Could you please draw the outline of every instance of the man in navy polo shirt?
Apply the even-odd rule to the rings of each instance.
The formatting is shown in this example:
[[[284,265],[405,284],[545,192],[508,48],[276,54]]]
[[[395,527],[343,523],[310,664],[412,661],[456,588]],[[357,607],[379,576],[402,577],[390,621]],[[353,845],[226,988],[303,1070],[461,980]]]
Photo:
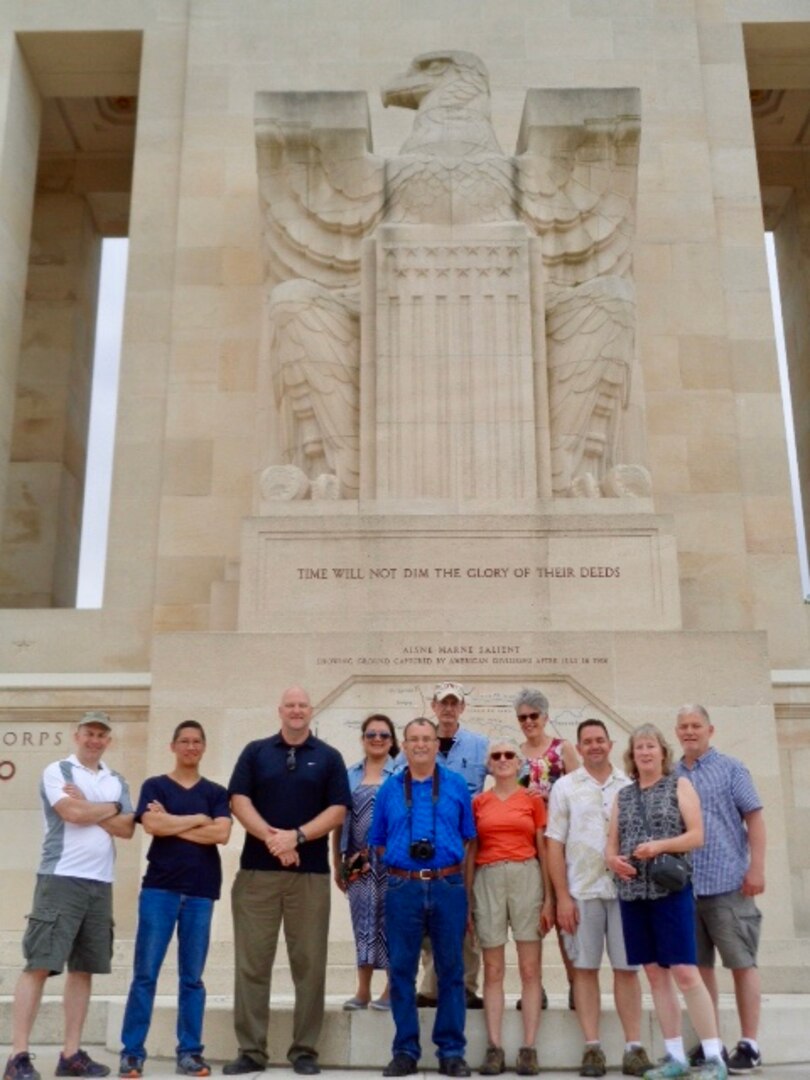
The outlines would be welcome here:
[[[141,790],[135,818],[153,838],[147,856],[147,867],[139,899],[139,916],[135,947],[133,980],[129,992],[121,1034],[122,1048],[119,1075],[128,1078],[140,1078],[146,1056],[145,1042],[151,1021],[158,975],[176,926],[177,930],[179,987],[177,1019],[177,1074],[206,1078],[212,1070],[203,1057],[202,1031],[206,992],[202,977],[209,944],[213,905],[220,895],[222,875],[218,845],[228,842],[232,824],[226,788],[200,776],[199,765],[206,748],[205,731],[197,721],[184,721],[175,729],[170,746],[176,760],[173,772],[147,779]]]
[[[295,1072],[306,1076],[319,1073],[317,1046],[323,1022],[331,881],[328,845],[329,834],[342,823],[352,798],[342,755],[309,732],[313,711],[308,692],[294,685],[284,692],[278,709],[282,727],[276,735],[249,743],[238,759],[229,786],[233,813],[247,832],[232,892],[235,956],[234,1023],[239,1055],[222,1069],[228,1076],[258,1071],[266,1067],[271,977],[280,928],[283,924],[295,994],[292,1043],[287,1054]]]
[[[403,743],[407,767],[386,779],[377,796],[368,842],[381,850],[389,874],[385,903],[385,918],[390,966],[391,1005],[395,1028],[392,1059],[382,1075],[395,1078],[417,1072],[421,1052],[415,983],[422,940],[427,933],[431,941],[438,982],[438,1001],[433,1033],[441,1074],[453,1077],[471,1076],[464,1058],[466,1011],[462,946],[467,924],[467,899],[462,867],[467,843],[475,836],[470,793],[463,777],[436,762],[439,746],[435,723],[425,718],[418,718],[406,724]]]

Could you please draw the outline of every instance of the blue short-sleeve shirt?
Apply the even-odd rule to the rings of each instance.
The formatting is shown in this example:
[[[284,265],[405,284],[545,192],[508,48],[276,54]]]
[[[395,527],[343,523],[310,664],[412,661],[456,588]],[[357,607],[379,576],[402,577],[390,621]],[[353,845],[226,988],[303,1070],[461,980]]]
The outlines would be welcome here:
[[[433,779],[412,780],[412,808],[406,805],[404,780],[406,771],[402,770],[389,777],[382,786],[376,798],[369,842],[373,847],[385,847],[384,865],[410,870],[439,869],[459,863],[463,860],[466,842],[476,836],[470,793],[464,778],[437,763],[439,783],[438,800],[433,806]],[[435,846],[433,858],[423,861],[412,858],[410,854],[411,841],[428,838]]]
[[[711,747],[689,768],[682,757],[676,767],[676,775],[685,777],[693,784],[700,798],[704,827],[704,846],[693,852],[693,887],[696,896],[710,896],[739,890],[748,868],[750,859],[748,836],[744,816],[763,807],[749,772],[742,762]]]

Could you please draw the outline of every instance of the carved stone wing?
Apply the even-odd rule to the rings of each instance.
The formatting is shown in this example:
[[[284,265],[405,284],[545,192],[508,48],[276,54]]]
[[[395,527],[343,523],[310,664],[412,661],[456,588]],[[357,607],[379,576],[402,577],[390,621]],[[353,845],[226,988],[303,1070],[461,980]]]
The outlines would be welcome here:
[[[295,278],[309,279],[327,288],[345,288],[359,285],[361,240],[372,231],[380,219],[384,204],[384,161],[372,154],[367,96],[361,92],[268,93],[257,93],[255,129],[268,277],[271,284]]]
[[[518,211],[530,230],[540,238],[547,281],[559,287],[571,287],[604,275],[629,276],[634,225],[640,122],[640,99],[637,89],[573,90],[532,90],[528,92],[518,141],[515,174]]]

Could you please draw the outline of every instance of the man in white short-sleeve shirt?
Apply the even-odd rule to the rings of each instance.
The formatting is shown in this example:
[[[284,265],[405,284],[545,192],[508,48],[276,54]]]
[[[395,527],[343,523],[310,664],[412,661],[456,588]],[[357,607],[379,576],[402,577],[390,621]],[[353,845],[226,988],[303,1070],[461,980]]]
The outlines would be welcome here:
[[[605,845],[613,802],[619,790],[630,782],[624,773],[614,768],[609,760],[613,744],[602,720],[584,720],[577,729],[577,750],[583,761],[583,766],[559,779],[552,787],[546,833],[548,863],[557,901],[556,918],[574,969],[574,1000],[585,1043],[580,1076],[593,1077],[605,1076],[607,1066],[599,1035],[600,1009],[599,969],[606,944],[614,976],[614,998],[626,1041],[621,1071],[626,1075],[642,1076],[651,1065],[640,1041],[641,1001],[638,970],[627,963],[616,888],[605,864]]]
[[[93,973],[109,973],[113,942],[112,893],[115,854],[114,837],[129,838],[134,832],[134,816],[128,787],[124,779],[100,760],[112,740],[108,714],[96,711],[84,714],[74,734],[75,753],[46,767],[39,787],[45,820],[45,835],[31,912],[22,945],[26,964],[15,989],[12,1029],[12,1052],[5,1069],[4,1080],[40,1080],[29,1053],[29,1040],[47,977],[68,968],[64,991],[64,1044],[54,1075],[62,1077],[103,1077],[111,1070],[91,1059],[79,1046],[91,991]]]

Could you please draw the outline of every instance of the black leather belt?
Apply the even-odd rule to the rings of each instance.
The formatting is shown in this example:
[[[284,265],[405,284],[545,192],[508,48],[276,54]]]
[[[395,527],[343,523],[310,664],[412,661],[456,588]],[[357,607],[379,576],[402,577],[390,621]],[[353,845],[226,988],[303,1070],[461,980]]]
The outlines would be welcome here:
[[[445,867],[438,869],[431,869],[409,870],[396,867],[387,867],[388,874],[398,877],[411,880],[433,880],[443,878],[455,874],[461,873],[462,869],[462,864],[453,864],[455,865]]]

